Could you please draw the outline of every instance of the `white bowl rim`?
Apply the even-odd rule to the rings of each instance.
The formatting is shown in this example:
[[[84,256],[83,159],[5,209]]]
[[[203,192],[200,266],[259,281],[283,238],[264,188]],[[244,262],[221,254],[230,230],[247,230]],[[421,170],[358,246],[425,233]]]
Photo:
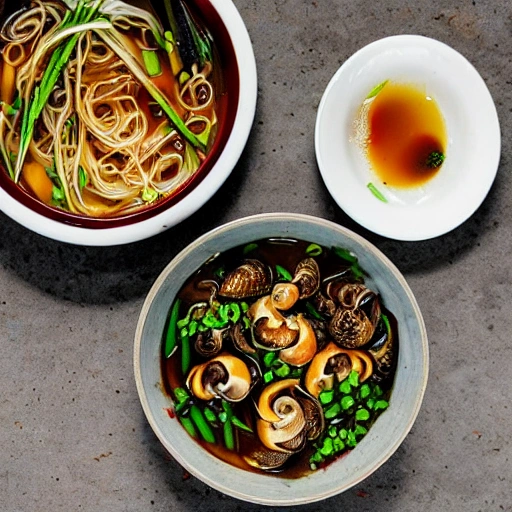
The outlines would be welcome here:
[[[318,166],[326,187],[340,208],[361,225],[374,232],[392,239],[407,241],[418,241],[440,236],[454,229],[467,220],[479,207],[489,192],[498,170],[501,148],[501,138],[499,120],[494,102],[485,82],[476,69],[462,54],[443,42],[422,35],[404,34],[386,37],[372,42],[357,51],[340,66],[325,89],[318,108],[315,129],[315,148]],[[388,75],[391,67],[395,73],[400,66],[397,61],[401,61],[400,51],[412,49],[429,53],[431,58],[418,58],[414,63],[415,67],[424,69],[424,80],[433,79],[432,62],[442,64],[452,72],[443,75],[446,84],[465,85],[461,101],[466,112],[471,111],[466,129],[479,134],[480,140],[477,159],[471,159],[463,165],[465,174],[458,181],[459,185],[437,203],[425,201],[421,204],[403,207],[383,203],[372,196],[365,183],[360,183],[348,172],[343,174],[343,180],[335,174],[353,162],[346,153],[338,152],[335,159],[327,156],[330,141],[324,140],[329,129],[326,118],[335,107],[332,103],[337,90],[361,80],[367,69],[374,68],[375,79],[373,85],[394,77]],[[385,64],[379,64],[379,58],[393,52],[395,59],[392,65],[384,59]],[[411,58],[403,57],[404,66],[411,66]],[[364,100],[364,91],[359,91],[363,94],[358,105]]]
[[[426,389],[428,378],[429,354],[427,332],[421,312],[411,289],[403,276],[395,265],[375,246],[359,235],[331,221],[303,214],[279,212],[258,214],[235,220],[218,227],[201,236],[184,249],[165,267],[152,286],[142,306],[137,325],[134,342],[134,370],[136,385],[143,410],[150,425],[161,443],[177,462],[191,474],[211,487],[223,493],[242,500],[262,505],[281,506],[304,504],[323,500],[345,491],[361,482],[386,462],[395,452],[409,433],[419,412]],[[330,228],[347,237],[351,238],[378,259],[388,268],[400,285],[412,308],[419,329],[422,358],[421,379],[413,410],[410,412],[407,423],[394,444],[387,447],[383,454],[370,470],[342,487],[332,489],[327,493],[299,498],[287,495],[281,497],[277,500],[261,495],[256,495],[253,488],[245,480],[243,489],[233,490],[229,483],[225,483],[215,479],[215,475],[206,475],[175,450],[157,424],[147,397],[144,385],[140,359],[144,321],[150,307],[162,284],[178,263],[192,253],[196,248],[200,247],[212,237],[233,230],[242,229],[253,224],[267,221],[274,222],[279,221],[302,222]],[[248,473],[225,463],[222,463],[235,472]],[[263,479],[276,478],[272,476],[257,475]],[[205,455],[214,458],[206,450],[202,449]],[[300,478],[290,482],[298,482]],[[191,443],[196,443],[191,439]]]
[[[229,176],[240,157],[248,139],[255,115],[257,96],[257,73],[255,56],[247,29],[241,16],[232,0],[209,0],[221,18],[231,38],[239,70],[239,96],[237,110],[233,126],[225,146],[212,168],[201,182],[189,193],[175,204],[161,212],[144,220],[112,228],[86,228],[57,221],[36,212],[17,201],[9,194],[0,187],[0,210],[23,226],[39,234],[58,241],[87,246],[114,246],[143,240],[166,230],[178,224],[201,208],[217,191]]]

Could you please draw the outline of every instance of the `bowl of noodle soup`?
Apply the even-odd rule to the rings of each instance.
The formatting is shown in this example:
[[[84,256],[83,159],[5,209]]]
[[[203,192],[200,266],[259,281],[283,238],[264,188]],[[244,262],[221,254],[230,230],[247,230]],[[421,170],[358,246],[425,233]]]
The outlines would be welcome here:
[[[219,188],[235,166],[247,140],[254,116],[256,101],[256,68],[251,43],[242,19],[232,2],[221,0],[172,0],[151,4],[149,0],[127,3],[116,0],[31,0],[13,12],[4,12],[0,34],[1,62],[0,87],[0,209],[16,221],[39,234],[65,242],[87,245],[115,245],[141,240],[176,225],[201,207]]]
[[[319,501],[350,489],[371,475],[393,455],[410,431],[419,411],[428,380],[428,342],[423,318],[412,292],[401,273],[377,248],[356,234],[330,221],[300,214],[280,212],[255,215],[220,226],[191,243],[172,260],[153,284],[141,309],[134,342],[134,373],[139,396],[146,418],[163,446],[186,471],[218,491],[243,500],[269,506],[293,506]],[[358,328],[372,316],[377,323],[372,333]],[[293,342],[288,336],[291,330],[299,331]],[[376,299],[380,305],[379,321],[375,315]],[[387,325],[382,332],[378,326],[381,320]],[[301,294],[293,296],[294,285]]]

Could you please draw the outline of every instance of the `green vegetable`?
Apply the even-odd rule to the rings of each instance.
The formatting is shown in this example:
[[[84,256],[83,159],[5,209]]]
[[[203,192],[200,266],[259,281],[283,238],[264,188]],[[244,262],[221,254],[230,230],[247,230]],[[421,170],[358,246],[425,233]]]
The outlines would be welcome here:
[[[382,410],[386,409],[389,405],[389,403],[385,400],[380,400],[376,402],[373,408],[375,410],[377,410],[382,409]]]
[[[370,414],[368,410],[366,409],[358,409],[356,412],[355,416],[356,420],[361,421],[366,421],[370,418]]]
[[[278,368],[274,370],[275,375],[276,375],[283,378],[288,376],[289,375],[291,371],[289,366],[287,364],[283,364]]]
[[[200,408],[196,405],[192,405],[190,409],[190,417],[193,422],[204,440],[209,443],[215,443],[215,437],[202,412]]]
[[[351,393],[351,385],[348,379],[346,379],[342,381],[339,386],[339,391],[342,393],[347,394]]]
[[[266,367],[270,367],[272,364],[277,358],[277,353],[275,352],[268,352],[264,355],[263,360],[263,362]]]
[[[276,270],[279,277],[286,281],[290,281],[292,280],[292,276],[285,268],[280,265],[276,265]]]
[[[224,424],[223,429],[225,445],[227,449],[232,450],[235,448],[235,442],[233,428],[232,424],[233,414],[231,406],[229,403],[223,400],[222,403],[223,408],[226,414],[226,420]]]
[[[159,76],[162,72],[161,64],[160,63],[157,52],[152,50],[142,50],[142,55],[145,67],[148,74],[151,77]]]
[[[367,187],[374,196],[379,200],[385,203],[389,202],[388,201],[386,197],[382,194],[372,182],[367,183]]]
[[[164,347],[164,354],[166,358],[170,357],[176,349],[177,345],[177,325],[179,310],[181,303],[181,299],[176,299],[173,305],[170,316],[169,322],[167,328]]]
[[[346,249],[338,247],[333,247],[332,249],[335,254],[342,259],[351,264],[359,262],[357,258],[353,253]]]
[[[181,337],[181,343],[182,365],[181,365],[183,376],[187,373],[189,368],[191,359],[190,346],[190,342],[189,338],[188,333]]]
[[[356,387],[360,386],[359,385],[359,375],[356,371],[352,370],[348,376],[347,379],[351,386]]]
[[[332,419],[336,417],[341,411],[341,408],[339,403],[335,403],[326,410],[325,409],[324,415],[326,419]]]
[[[324,440],[323,444],[319,451],[324,456],[328,456],[332,454],[333,452],[334,447],[333,445],[333,441],[330,437],[326,437]]]
[[[190,436],[195,437],[193,438],[197,437],[197,433],[193,423],[191,419],[189,417],[185,417],[181,416],[180,418],[179,416],[179,420],[183,426]]]
[[[232,419],[232,424],[237,427],[248,432],[251,432],[252,434],[253,430],[250,427],[245,424],[240,420],[237,417],[233,416]]]
[[[306,249],[306,254],[308,254],[310,256],[319,256],[321,253],[322,255],[322,247],[317,244],[313,243],[311,243]]]
[[[334,397],[334,390],[324,390],[319,393],[319,397],[318,397],[321,404],[324,405],[328,404],[332,402]]]
[[[156,190],[150,187],[145,187],[141,195],[142,200],[147,203],[151,203],[158,199],[159,194]]]
[[[370,390],[370,386],[367,384],[363,384],[360,389],[360,395],[361,399],[365,399],[366,398],[370,395],[371,391]]]
[[[347,410],[351,408],[355,403],[355,401],[353,397],[348,395],[346,396],[344,396],[341,400],[341,407],[343,410]]]
[[[174,395],[176,399],[179,403],[181,403],[185,401],[189,398],[189,395],[187,391],[183,388],[178,387],[173,390]]]
[[[263,379],[266,384],[270,382],[274,379],[274,375],[271,369],[263,374]]]
[[[245,255],[249,253],[258,248],[258,244],[254,243],[249,243],[251,244],[247,244],[243,249],[243,254]]]
[[[205,418],[211,423],[215,423],[217,420],[217,418],[215,414],[210,408],[206,407],[205,406],[204,412],[203,410]]]
[[[388,82],[390,80],[385,80],[385,81],[379,84],[373,88],[367,96],[366,99],[370,99],[376,96],[384,87]]]
[[[426,164],[428,168],[437,168],[441,166],[445,159],[445,155],[441,152],[434,151],[428,156]]]

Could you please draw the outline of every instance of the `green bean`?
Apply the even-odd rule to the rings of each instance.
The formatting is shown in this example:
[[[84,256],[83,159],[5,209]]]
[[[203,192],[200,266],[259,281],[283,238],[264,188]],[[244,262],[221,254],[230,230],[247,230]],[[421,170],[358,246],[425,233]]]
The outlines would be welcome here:
[[[177,325],[179,310],[181,303],[181,299],[176,299],[172,308],[165,339],[164,349],[164,353],[166,358],[170,357],[177,348]]]
[[[205,407],[204,411],[204,415],[209,422],[211,423],[215,423],[217,420],[217,418],[215,414],[212,410],[207,407]]]
[[[190,409],[190,416],[200,433],[202,437],[206,442],[213,443],[215,442],[215,437],[202,412],[200,408],[196,405],[192,405]]]
[[[197,437],[197,433],[193,423],[189,417],[185,417],[181,416],[180,415],[179,420],[183,426],[190,436],[195,437]]]
[[[227,449],[232,450],[234,449],[235,445],[234,435],[232,422],[233,416],[231,405],[227,402],[223,400],[222,403],[223,408],[226,414],[226,421],[223,428],[225,445]]]
[[[190,346],[190,342],[188,334],[186,334],[181,336],[181,341],[182,347],[181,345],[182,355],[181,365],[183,376],[187,373],[189,368],[191,359]]]

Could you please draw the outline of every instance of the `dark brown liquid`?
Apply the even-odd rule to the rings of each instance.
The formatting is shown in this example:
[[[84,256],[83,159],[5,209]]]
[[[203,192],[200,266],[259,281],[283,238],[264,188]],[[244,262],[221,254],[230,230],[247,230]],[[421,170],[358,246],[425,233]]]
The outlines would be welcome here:
[[[180,318],[184,317],[192,304],[208,300],[211,292],[206,289],[199,289],[198,284],[205,280],[218,280],[218,269],[224,269],[227,273],[239,265],[247,258],[257,259],[269,265],[275,273],[276,264],[283,267],[293,274],[295,267],[306,255],[306,249],[310,244],[304,241],[277,239],[256,241],[257,247],[244,254],[244,247],[238,247],[222,254],[204,265],[186,281],[178,295],[181,300]],[[218,443],[212,444],[199,440],[200,444],[211,453],[226,462],[242,469],[254,472],[263,472],[247,464],[243,456],[262,446],[257,436],[235,428],[236,449],[232,451],[224,448],[222,426],[213,430]],[[186,377],[181,370],[181,356],[178,350],[169,360],[162,356],[162,371],[165,391],[173,398],[173,389],[178,387],[186,388]],[[343,273],[348,281],[354,280],[349,263],[337,256],[330,249],[324,248],[322,254],[315,257],[323,277]],[[310,444],[301,452],[291,457],[283,467],[276,472],[281,478],[298,478],[311,473],[309,458],[315,450]],[[250,399],[232,404],[234,414],[243,421],[256,432],[256,413]],[[384,378],[375,376],[385,393],[384,397],[389,400],[398,350],[394,354],[393,371]],[[229,343],[222,348],[243,359],[250,366],[254,366],[254,361],[237,350]],[[398,344],[398,332],[396,322],[392,314],[383,308],[391,322],[393,331]],[[205,359],[192,350],[191,366],[204,363]],[[251,393],[252,398],[257,402],[258,396],[265,384],[259,382]],[[383,327],[380,325],[368,346],[372,345],[375,339],[382,337]],[[214,398],[208,406],[216,407]],[[250,304],[257,298],[244,300]],[[307,315],[304,304],[302,312]],[[319,350],[327,343],[325,341]],[[169,421],[179,421],[175,418]],[[347,452],[338,456],[343,457]]]
[[[369,132],[367,154],[373,169],[384,184],[395,187],[414,187],[424,184],[440,171],[440,167],[432,167],[428,165],[429,156],[432,152],[445,153],[447,142],[446,130],[443,118],[435,101],[413,85],[388,83],[373,100],[368,112]]]

